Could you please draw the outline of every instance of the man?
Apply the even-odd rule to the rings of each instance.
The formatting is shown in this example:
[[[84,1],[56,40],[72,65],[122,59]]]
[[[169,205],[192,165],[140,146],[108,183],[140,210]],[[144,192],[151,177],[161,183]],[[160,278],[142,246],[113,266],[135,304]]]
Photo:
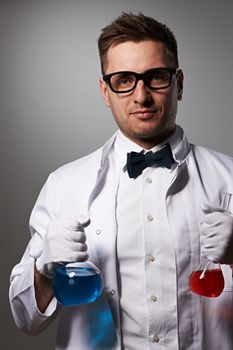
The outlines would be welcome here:
[[[182,129],[176,125],[177,103],[182,99],[183,85],[183,72],[179,68],[176,39],[170,29],[150,17],[124,13],[104,29],[99,39],[99,49],[103,76],[99,80],[104,103],[110,108],[119,127],[118,131],[103,147],[92,154],[59,169],[49,176],[33,210],[30,221],[32,238],[20,263],[13,269],[11,277],[10,302],[16,325],[28,334],[37,334],[47,327],[58,313],[60,317],[56,349],[113,349],[220,350],[229,350],[233,348],[233,318],[232,273],[229,265],[233,263],[233,219],[229,211],[220,207],[225,192],[230,199],[233,190],[233,158],[198,146],[189,145]],[[61,307],[54,297],[51,279],[59,262],[82,261],[87,259],[96,264],[102,272],[104,280],[104,290],[97,302],[73,307]],[[218,298],[205,298],[191,292],[189,286],[189,275],[200,261],[200,254],[222,265],[226,288]]]

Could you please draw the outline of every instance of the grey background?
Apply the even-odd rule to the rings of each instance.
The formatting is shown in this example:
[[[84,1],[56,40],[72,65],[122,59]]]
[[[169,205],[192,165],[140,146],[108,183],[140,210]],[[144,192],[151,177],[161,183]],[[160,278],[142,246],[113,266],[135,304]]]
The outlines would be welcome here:
[[[217,2],[210,1],[126,0],[110,1],[106,0],[80,1],[39,1],[7,0],[0,2],[0,61],[0,100],[1,116],[0,143],[1,169],[0,176],[1,260],[0,317],[1,326],[0,349],[52,349],[54,344],[56,323],[37,338],[22,334],[15,326],[10,313],[8,302],[8,281],[11,269],[19,260],[29,239],[28,220],[32,208],[42,185],[51,171],[60,166],[92,151],[103,144],[117,128],[110,113],[102,102],[98,86],[98,79],[100,72],[96,41],[102,27],[106,25],[123,11],[143,12],[165,23],[175,32],[179,45],[180,64],[185,74],[184,97],[179,107],[177,122],[184,127],[190,141],[204,145],[232,155],[233,145],[232,131],[233,127],[232,111],[233,107],[232,85],[233,80],[232,57],[233,53],[232,2],[224,0]]]

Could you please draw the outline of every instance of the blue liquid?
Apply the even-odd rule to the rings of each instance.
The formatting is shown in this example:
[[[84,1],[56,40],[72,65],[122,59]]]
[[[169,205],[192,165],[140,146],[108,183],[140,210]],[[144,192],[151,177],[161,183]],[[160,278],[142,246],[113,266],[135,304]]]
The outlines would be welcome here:
[[[92,268],[82,267],[68,267],[64,265],[56,269],[56,273],[53,280],[53,285],[54,293],[59,302],[66,306],[73,306],[85,303],[89,303],[95,301],[100,295],[102,291],[102,279],[101,274]]]

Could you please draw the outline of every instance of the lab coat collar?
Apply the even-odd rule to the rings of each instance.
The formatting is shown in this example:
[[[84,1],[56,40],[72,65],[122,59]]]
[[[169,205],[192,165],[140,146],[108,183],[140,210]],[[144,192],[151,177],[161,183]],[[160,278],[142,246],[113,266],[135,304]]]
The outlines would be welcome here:
[[[92,203],[98,195],[101,190],[102,186],[101,183],[108,169],[108,157],[113,147],[117,133],[115,133],[101,148],[96,151],[96,157],[95,161],[93,165],[95,164],[97,171],[97,176],[95,180],[95,183],[89,196],[87,208],[87,214],[89,217],[90,209]]]
[[[169,137],[168,137],[167,141],[163,142],[164,143],[169,142],[170,145],[172,150],[173,156],[178,165],[184,162],[187,158],[189,154],[191,148],[182,128],[178,125],[176,125],[176,128],[173,134]]]
[[[105,161],[109,154],[115,142],[116,136],[117,136],[117,132],[115,132],[111,138],[103,145],[102,150],[101,164],[100,165],[100,166],[102,170],[105,164]]]

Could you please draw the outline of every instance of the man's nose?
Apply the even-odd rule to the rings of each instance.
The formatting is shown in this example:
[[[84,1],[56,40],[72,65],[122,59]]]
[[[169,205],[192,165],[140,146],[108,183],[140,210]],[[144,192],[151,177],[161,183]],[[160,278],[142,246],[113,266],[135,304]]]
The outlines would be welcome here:
[[[146,86],[143,80],[139,80],[133,93],[134,95],[134,102],[140,104],[140,105],[144,105],[144,104],[152,101],[152,97],[150,91]]]

